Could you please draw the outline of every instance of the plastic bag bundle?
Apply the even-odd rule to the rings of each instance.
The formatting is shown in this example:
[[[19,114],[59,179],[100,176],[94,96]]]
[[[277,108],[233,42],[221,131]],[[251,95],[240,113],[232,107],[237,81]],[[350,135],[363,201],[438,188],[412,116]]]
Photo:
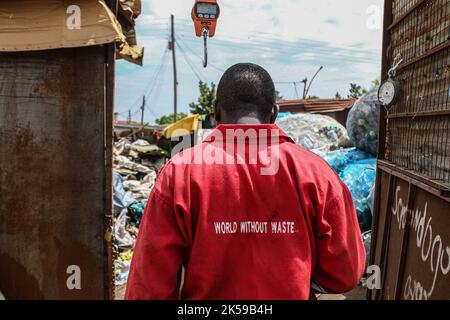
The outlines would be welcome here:
[[[113,173],[113,195],[114,213],[117,215],[121,213],[123,209],[127,208],[135,202],[135,199],[131,198],[125,191],[123,185],[123,179],[121,175],[117,173]]]
[[[369,161],[370,164],[374,157],[368,153],[359,150],[355,148],[348,148],[346,149],[341,149],[329,152],[323,152],[319,150],[311,150],[315,153],[321,157],[335,170],[339,176],[342,172],[350,163],[361,162],[365,160]]]
[[[280,112],[277,117],[277,120],[279,120],[292,116],[292,113],[288,112]]]
[[[366,269],[368,268],[370,264],[371,250],[371,241],[372,243],[371,231],[367,231],[362,233],[362,238],[364,246],[366,253]],[[359,285],[364,288],[367,288],[367,274],[364,274],[360,280]]]
[[[300,113],[277,120],[278,126],[294,140],[299,145],[304,148],[309,150],[318,149],[324,151],[335,150],[343,147],[347,147],[351,146],[351,142],[348,136],[347,131],[344,127],[331,117],[321,115]]]
[[[355,205],[361,230],[366,231],[371,228],[371,221],[373,209],[373,203],[374,199],[373,194],[376,176],[376,159],[370,154],[355,148],[350,148],[346,149],[342,149],[326,153],[318,150],[312,150],[325,160],[332,167],[347,186],[351,192]]]
[[[380,105],[378,99],[378,88],[375,88],[358,100],[349,113],[346,126],[347,126],[348,134],[351,140],[356,147],[373,155],[377,155],[378,143],[380,109]]]
[[[340,176],[343,181],[348,187],[352,194],[356,209],[361,230],[363,232],[371,229],[372,214],[370,207],[372,206],[371,201],[371,191],[375,182],[376,176],[376,159],[372,159],[370,160],[364,160],[349,164],[342,172]]]

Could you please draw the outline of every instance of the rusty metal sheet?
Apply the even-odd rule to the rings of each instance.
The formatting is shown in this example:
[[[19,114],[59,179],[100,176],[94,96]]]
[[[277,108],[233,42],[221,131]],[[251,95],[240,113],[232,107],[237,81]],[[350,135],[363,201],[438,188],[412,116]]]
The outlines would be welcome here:
[[[105,135],[105,117],[105,90],[106,80],[104,47],[94,47],[21,53],[0,53],[0,291],[9,299],[108,299],[109,285],[107,245],[103,237],[108,222],[105,215],[111,195],[105,183],[110,180],[105,169]],[[71,265],[79,266],[81,273],[81,290],[69,290],[66,283],[69,276],[67,269]]]

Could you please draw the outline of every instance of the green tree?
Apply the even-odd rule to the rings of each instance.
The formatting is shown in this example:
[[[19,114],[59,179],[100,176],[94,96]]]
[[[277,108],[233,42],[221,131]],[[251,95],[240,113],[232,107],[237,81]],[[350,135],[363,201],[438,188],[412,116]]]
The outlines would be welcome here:
[[[372,83],[373,87],[377,87],[381,85],[381,81],[378,79],[376,79],[372,81]]]
[[[342,99],[342,97],[340,93],[338,91],[335,96],[336,99]]]
[[[359,85],[352,83],[351,82],[350,86],[348,98],[353,98],[358,99],[368,92],[366,89]]]
[[[159,125],[169,125],[174,123],[174,114],[170,114],[172,115],[167,115],[155,120],[155,123]],[[188,116],[184,113],[178,113],[177,119],[180,120],[185,118]]]
[[[216,85],[212,82],[210,86],[209,85],[200,81],[199,86],[200,95],[198,99],[198,103],[194,103],[194,102],[189,105],[191,114],[196,115],[194,114],[207,115],[213,113],[213,103],[216,98]]]

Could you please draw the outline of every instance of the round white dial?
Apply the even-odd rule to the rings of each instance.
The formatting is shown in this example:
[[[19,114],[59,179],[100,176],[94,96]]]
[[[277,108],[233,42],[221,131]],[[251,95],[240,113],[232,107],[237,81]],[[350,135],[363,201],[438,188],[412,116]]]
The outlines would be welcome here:
[[[378,94],[379,102],[384,106],[388,106],[394,103],[397,96],[397,87],[393,81],[392,80],[388,80],[381,85]]]

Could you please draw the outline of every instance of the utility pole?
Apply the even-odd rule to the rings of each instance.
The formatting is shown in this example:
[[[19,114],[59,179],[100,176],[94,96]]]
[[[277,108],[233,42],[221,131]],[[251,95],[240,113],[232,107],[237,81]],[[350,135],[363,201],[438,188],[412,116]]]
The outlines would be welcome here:
[[[299,95],[297,87],[297,82],[293,82],[295,90],[295,91],[297,98],[298,99],[299,99]]]
[[[128,123],[131,123],[131,110],[129,110],[128,113]]]
[[[306,90],[308,82],[308,78],[306,78],[300,82],[304,84],[303,90],[302,99],[306,99]]]
[[[174,20],[174,16],[172,13],[171,18],[171,40],[169,43],[169,48],[172,52],[173,68],[174,90],[174,122],[178,121],[177,120],[177,88],[178,84],[177,77],[176,54],[175,49],[176,45],[175,44],[175,31]]]
[[[308,87],[306,89],[306,82],[305,84],[305,88],[306,90],[304,94],[304,98],[305,100],[308,94],[312,84],[315,79],[320,72],[321,71],[322,71],[324,67],[322,65],[315,74],[309,83]]]
[[[302,81],[295,81],[291,83],[294,85],[295,92],[297,99],[301,99],[300,98],[298,90],[298,84],[301,83],[305,83],[306,79]],[[304,97],[305,88],[303,91],[303,95]],[[305,85],[306,87],[306,84]]]
[[[143,96],[143,100],[141,108],[141,124],[143,127],[144,123],[144,115],[146,103],[146,98],[147,97]]]

